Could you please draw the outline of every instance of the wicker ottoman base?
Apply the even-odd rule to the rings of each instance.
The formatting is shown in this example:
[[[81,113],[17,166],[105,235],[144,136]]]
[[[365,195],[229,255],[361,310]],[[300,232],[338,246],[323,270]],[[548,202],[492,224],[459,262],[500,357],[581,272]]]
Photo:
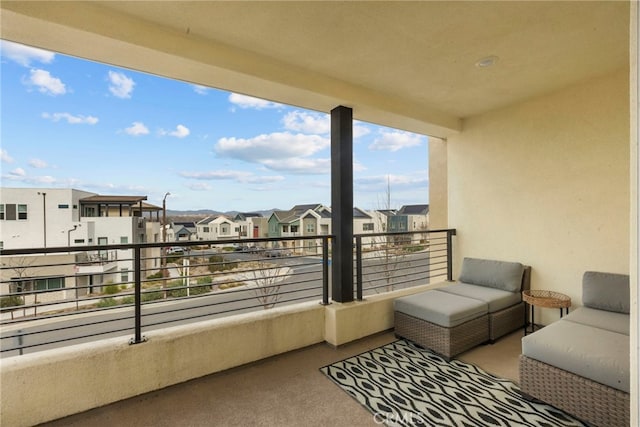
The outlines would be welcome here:
[[[525,397],[531,397],[552,405],[595,426],[607,427],[630,426],[630,398],[629,394],[593,381],[555,367],[521,355],[519,364],[520,378],[520,389]]]
[[[394,312],[395,322],[395,334],[400,337],[405,338],[433,351],[449,359],[465,351],[489,340],[489,322],[488,315],[484,315],[472,320],[451,328],[443,327],[409,315],[396,311]]]
[[[493,313],[489,313],[490,336],[491,342],[509,333],[518,329],[523,328],[524,324],[525,308],[525,304],[521,301],[520,303]]]

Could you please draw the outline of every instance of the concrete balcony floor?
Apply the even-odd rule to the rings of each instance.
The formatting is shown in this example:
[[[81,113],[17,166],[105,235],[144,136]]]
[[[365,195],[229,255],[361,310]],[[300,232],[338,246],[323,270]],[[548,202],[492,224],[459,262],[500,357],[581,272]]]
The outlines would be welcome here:
[[[345,426],[373,426],[377,425],[368,411],[318,371],[321,367],[391,342],[396,339],[392,331],[378,334],[335,348],[327,344],[319,344],[269,358],[223,372],[214,374],[44,424],[43,426],[151,426],[298,426],[305,425],[338,427]],[[522,331],[516,331],[493,344],[480,346],[459,356],[461,360],[474,364],[495,375],[518,381],[518,358],[521,352]],[[119,375],[113,371],[104,375]]]

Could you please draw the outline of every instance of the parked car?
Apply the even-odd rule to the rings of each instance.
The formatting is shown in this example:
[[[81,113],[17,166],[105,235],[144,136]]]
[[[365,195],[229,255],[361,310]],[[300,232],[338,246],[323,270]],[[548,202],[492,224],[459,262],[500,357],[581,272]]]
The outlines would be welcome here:
[[[185,248],[181,247],[169,247],[168,249],[167,247],[166,254],[169,255],[181,255],[185,252]]]

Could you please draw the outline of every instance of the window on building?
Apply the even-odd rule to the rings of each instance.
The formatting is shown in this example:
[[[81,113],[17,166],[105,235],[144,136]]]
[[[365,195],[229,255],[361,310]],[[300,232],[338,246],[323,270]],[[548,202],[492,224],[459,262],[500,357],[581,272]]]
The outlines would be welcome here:
[[[67,204],[58,204],[58,208],[61,209],[68,209],[69,207],[69,205]]]
[[[313,223],[308,223],[306,227],[306,232],[309,233],[315,233],[315,224]]]
[[[126,268],[122,268],[121,271],[121,282],[125,283],[129,281],[129,274],[128,276],[129,270]]]
[[[36,279],[31,282],[33,283],[31,286],[34,286],[35,290],[41,291],[44,290],[48,290],[59,289],[64,288],[64,277],[54,277],[52,278],[48,278]],[[26,288],[30,286],[26,286],[25,287],[24,291],[28,290]]]
[[[128,242],[128,236],[121,236],[120,239],[120,243],[123,244],[127,244]]]
[[[18,220],[26,220],[27,218],[27,205],[25,204],[19,204],[18,207]]]
[[[291,227],[291,231],[292,233],[296,233],[298,232],[298,228],[300,228],[296,225],[292,225]]]
[[[228,234],[230,232],[230,228],[228,224],[222,224],[221,227],[221,233],[224,234]]]
[[[5,218],[5,209],[4,204],[0,204],[0,220],[4,220]]]
[[[64,289],[64,277],[46,277],[39,279],[12,279],[12,283],[9,287],[9,292],[22,292],[45,291],[56,289]]]
[[[282,230],[284,232],[288,232],[289,230],[289,226],[287,225],[283,225]]]
[[[373,231],[374,229],[374,224],[372,223],[363,223],[363,231]]]
[[[74,243],[77,244],[84,244],[85,240],[83,239],[74,239]]]
[[[209,232],[210,228],[208,226],[204,226],[206,227],[203,227],[203,232],[205,233],[209,233],[210,231]]]

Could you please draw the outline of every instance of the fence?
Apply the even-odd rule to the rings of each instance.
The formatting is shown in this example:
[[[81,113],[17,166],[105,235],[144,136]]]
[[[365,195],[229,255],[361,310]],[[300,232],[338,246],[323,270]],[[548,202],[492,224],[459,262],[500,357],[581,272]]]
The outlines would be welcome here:
[[[2,358],[114,336],[129,336],[132,344],[144,342],[144,331],[307,301],[330,302],[330,235],[262,239],[233,239],[221,241],[182,242],[4,250],[1,255],[0,310],[2,330],[0,337]],[[426,283],[435,277],[450,278],[452,229],[431,232],[357,235],[355,239],[354,275],[356,297],[361,300],[365,295]]]

